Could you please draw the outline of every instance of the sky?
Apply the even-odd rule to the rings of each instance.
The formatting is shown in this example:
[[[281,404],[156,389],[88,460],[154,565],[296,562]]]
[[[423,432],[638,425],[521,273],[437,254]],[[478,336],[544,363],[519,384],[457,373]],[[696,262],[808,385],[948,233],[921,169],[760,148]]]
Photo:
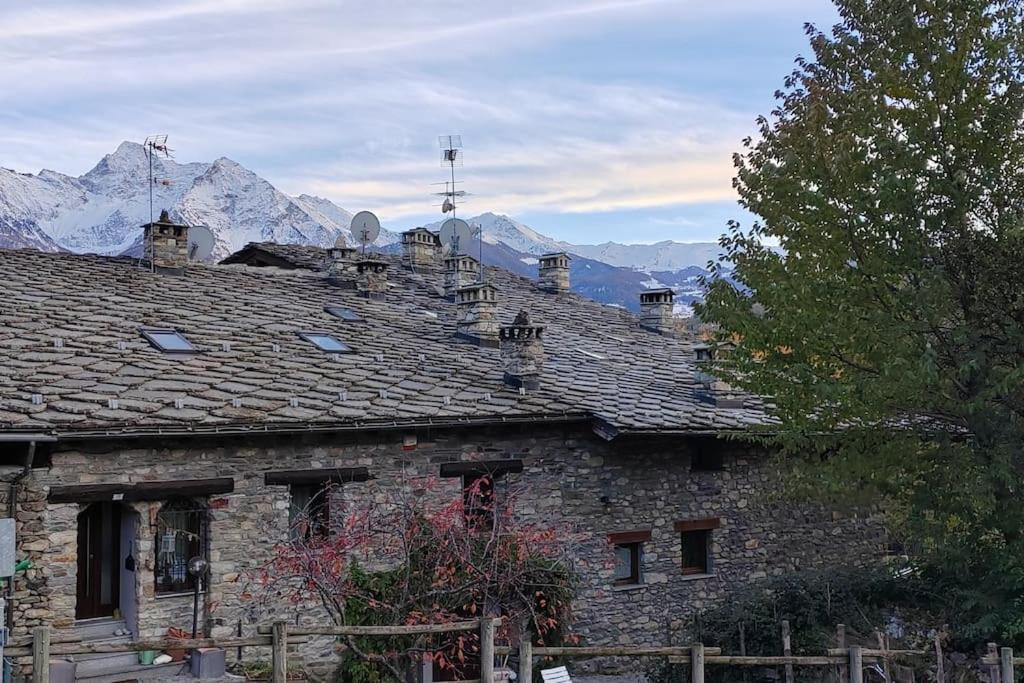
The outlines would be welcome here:
[[[31,173],[46,168],[74,175],[84,173],[121,142],[166,132],[179,162],[232,158],[290,194],[308,193],[326,197],[350,211],[374,210],[388,228],[403,229],[441,219],[432,184],[444,181],[437,136],[461,134],[465,164],[456,174],[470,194],[459,214],[506,213],[550,236],[576,243],[716,240],[729,219],[751,220],[736,204],[731,159],[744,137],[755,133],[754,118],[771,110],[774,96],[798,54],[809,54],[803,22],[829,27],[838,17],[828,0],[515,0],[168,0],[140,3],[135,0],[0,2],[0,166]]]

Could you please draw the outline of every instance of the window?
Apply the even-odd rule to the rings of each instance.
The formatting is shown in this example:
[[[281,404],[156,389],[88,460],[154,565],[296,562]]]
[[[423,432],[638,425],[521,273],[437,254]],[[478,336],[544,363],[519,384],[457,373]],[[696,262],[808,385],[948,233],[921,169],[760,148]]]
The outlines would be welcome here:
[[[495,481],[493,476],[489,474],[482,475],[463,475],[463,511],[467,525],[477,530],[489,530],[493,528],[495,509]]]
[[[352,351],[350,347],[329,334],[320,332],[300,332],[299,336],[324,351],[332,353],[351,353]]]
[[[195,578],[188,571],[188,561],[194,557],[206,557],[206,510],[202,505],[191,499],[173,499],[163,505],[157,515],[155,579],[156,593],[174,593],[194,590]]]
[[[613,546],[615,563],[614,568],[613,583],[618,586],[629,585],[638,585],[642,583],[641,567],[642,563],[643,543],[650,540],[651,531],[642,531],[611,533],[608,536],[609,541]]]
[[[681,535],[681,570],[684,575],[704,575],[709,574],[713,571],[711,552],[712,530],[720,526],[720,519],[716,518],[682,521],[676,523],[675,528]]]
[[[330,505],[333,486],[329,480],[318,484],[291,484],[290,489],[289,532],[292,541],[307,541],[328,538],[330,530]]]
[[[196,351],[195,347],[182,335],[174,329],[141,328],[140,332],[150,343],[153,347],[164,352],[171,353],[192,353]]]
[[[329,314],[348,322],[363,322],[363,318],[358,314],[350,309],[334,305],[325,305],[324,310]]]

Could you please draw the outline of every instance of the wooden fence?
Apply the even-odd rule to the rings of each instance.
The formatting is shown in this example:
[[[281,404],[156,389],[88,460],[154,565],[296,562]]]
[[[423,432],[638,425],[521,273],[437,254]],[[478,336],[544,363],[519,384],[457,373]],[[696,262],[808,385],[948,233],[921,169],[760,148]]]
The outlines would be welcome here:
[[[12,641],[4,651],[6,657],[32,657],[34,683],[49,683],[49,661],[52,656],[180,649],[262,647],[272,648],[272,683],[286,683],[288,674],[287,645],[307,642],[311,636],[385,637],[475,631],[480,633],[480,678],[452,683],[480,683],[494,680],[496,655],[518,654],[518,683],[531,683],[535,657],[591,658],[598,657],[664,657],[671,663],[689,665],[691,683],[703,683],[707,666],[764,667],[784,667],[786,682],[792,682],[794,667],[837,667],[842,682],[865,683],[865,664],[880,663],[883,681],[891,683],[890,667],[902,658],[928,656],[928,651],[865,648],[857,645],[828,649],[821,655],[792,655],[786,637],[788,629],[783,628],[783,656],[726,655],[718,648],[698,644],[686,646],[611,646],[535,647],[528,641],[521,642],[517,648],[495,645],[495,632],[502,619],[480,618],[446,624],[387,626],[295,626],[282,621],[257,628],[257,635],[246,637],[147,640],[124,643],[89,643],[78,640],[66,633],[52,640],[49,626],[36,627],[30,637]],[[1024,665],[1024,658],[1015,657],[1012,648],[989,644],[988,652],[980,661],[988,668],[990,683],[1015,683],[1015,666]],[[941,649],[936,645],[938,683],[945,683]]]

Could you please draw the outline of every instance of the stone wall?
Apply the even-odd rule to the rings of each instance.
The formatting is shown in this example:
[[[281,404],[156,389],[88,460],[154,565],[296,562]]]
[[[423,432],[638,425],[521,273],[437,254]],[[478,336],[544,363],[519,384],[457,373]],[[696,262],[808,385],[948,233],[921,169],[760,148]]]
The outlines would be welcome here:
[[[205,500],[209,510],[210,585],[203,598],[204,630],[216,636],[234,635],[239,618],[248,634],[268,615],[254,614],[242,596],[248,576],[271,557],[273,544],[287,539],[289,487],[263,484],[265,470],[367,467],[372,480],[342,485],[340,503],[371,497],[383,499],[384,489],[418,477],[438,476],[440,462],[521,458],[524,471],[506,475],[506,485],[523,489],[516,510],[525,518],[548,524],[572,524],[581,539],[577,560],[581,589],[575,606],[576,628],[590,644],[669,643],[684,637],[679,631],[686,617],[727,597],[731,589],[752,580],[806,568],[867,562],[877,556],[883,539],[880,527],[867,518],[838,515],[817,506],[799,506],[773,501],[774,481],[762,455],[737,445],[706,441],[601,441],[585,427],[566,426],[535,429],[420,432],[415,450],[403,450],[403,434],[302,436],[166,441],[158,447],[127,441],[91,446],[88,451],[61,446],[52,453],[52,467],[35,471],[24,483],[17,512],[20,556],[30,555],[35,566],[17,581],[14,605],[18,635],[43,622],[66,628],[73,625],[77,567],[76,518],[81,506],[46,502],[49,485],[234,477],[234,492]],[[164,636],[167,626],[190,626],[191,596],[154,597],[154,526],[160,502],[131,503],[139,516],[137,590],[140,599],[139,636]],[[681,544],[675,521],[719,517],[722,525],[712,532],[713,576],[690,577],[681,575]],[[652,538],[644,545],[641,586],[612,586],[613,552],[606,534],[649,528]],[[691,471],[693,455],[710,452],[722,454],[722,470]],[[440,499],[461,496],[460,479],[444,479],[436,494]],[[287,616],[287,606],[274,615]]]

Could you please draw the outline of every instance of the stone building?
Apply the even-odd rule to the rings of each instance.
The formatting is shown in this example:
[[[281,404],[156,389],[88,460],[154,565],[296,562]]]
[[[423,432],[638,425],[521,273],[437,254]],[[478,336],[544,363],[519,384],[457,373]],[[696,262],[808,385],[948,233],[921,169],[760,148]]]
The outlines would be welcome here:
[[[576,559],[581,580],[574,627],[591,643],[672,643],[684,618],[755,579],[813,567],[870,561],[881,545],[881,529],[868,518],[776,502],[766,453],[719,438],[764,422],[761,400],[732,392],[721,402],[698,366],[692,341],[642,326],[636,316],[495,268],[485,268],[484,284],[465,284],[454,302],[444,292],[451,273],[413,268],[399,256],[254,243],[217,265],[190,263],[178,269],[142,268],[131,258],[0,250],[0,454],[6,474],[0,500],[17,520],[18,556],[33,564],[16,578],[10,604],[15,636],[43,623],[91,637],[147,638],[165,636],[168,627],[191,628],[193,583],[186,563],[196,555],[209,560],[209,579],[201,595],[199,630],[217,637],[256,628],[241,595],[245,575],[270,558],[273,544],[287,541],[293,511],[334,482],[332,506],[361,499],[414,476],[441,476],[440,496],[459,496],[474,476],[486,473],[523,488],[520,515],[572,525],[587,537]],[[94,680],[114,680],[100,667]]]

